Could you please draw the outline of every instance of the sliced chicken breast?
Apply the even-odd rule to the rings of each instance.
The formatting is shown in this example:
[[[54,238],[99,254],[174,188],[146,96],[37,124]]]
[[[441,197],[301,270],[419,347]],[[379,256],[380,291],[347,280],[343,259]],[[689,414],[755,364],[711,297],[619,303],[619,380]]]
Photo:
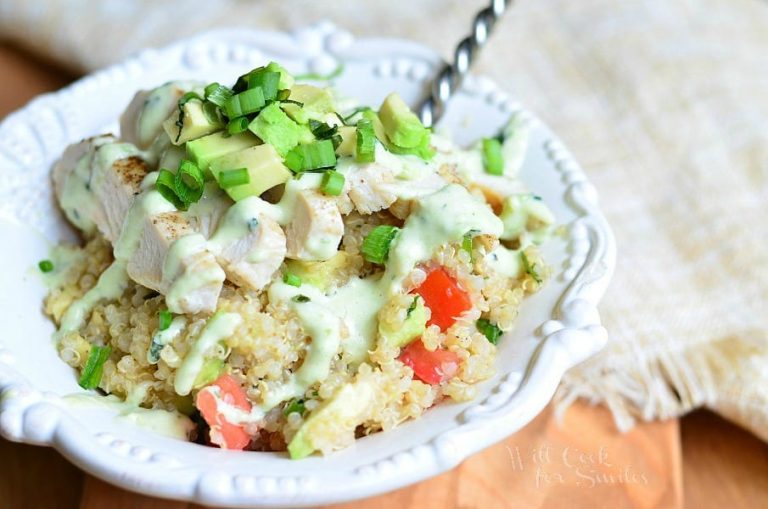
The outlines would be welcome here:
[[[344,230],[342,218],[334,198],[322,194],[312,189],[303,189],[296,194],[293,219],[285,228],[287,243],[287,258],[310,261],[321,261],[328,260],[337,252]]]

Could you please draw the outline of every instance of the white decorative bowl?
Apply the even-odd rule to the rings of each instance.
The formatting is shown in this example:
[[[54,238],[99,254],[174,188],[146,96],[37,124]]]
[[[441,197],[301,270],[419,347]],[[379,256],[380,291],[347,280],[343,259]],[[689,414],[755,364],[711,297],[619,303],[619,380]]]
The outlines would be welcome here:
[[[67,144],[107,130],[116,131],[116,119],[137,89],[152,87],[172,79],[197,78],[229,82],[242,73],[271,59],[279,61],[294,73],[331,71],[344,61],[345,71],[335,82],[339,88],[369,104],[377,104],[389,91],[398,91],[411,105],[416,103],[440,60],[433,51],[404,40],[358,40],[326,23],[289,34],[245,31],[216,31],[158,50],[146,50],[127,62],[99,71],[56,93],[44,95],[10,116],[0,126],[0,236],[3,240],[0,307],[0,432],[10,440],[52,446],[87,472],[131,491],[213,505],[267,507],[292,507],[325,504],[367,497],[410,484],[453,468],[470,455],[514,433],[538,414],[551,398],[564,372],[598,351],[607,340],[596,307],[614,269],[615,249],[612,234],[599,210],[594,188],[556,137],[532,115],[532,134],[522,174],[523,180],[547,202],[565,228],[565,234],[544,246],[543,255],[554,266],[554,276],[543,290],[525,301],[515,330],[500,341],[497,376],[481,385],[476,402],[438,405],[416,421],[358,440],[354,446],[329,456],[292,461],[285,454],[230,452],[166,438],[116,418],[110,409],[67,405],[61,396],[81,392],[73,371],[58,358],[50,338],[55,328],[40,310],[46,290],[35,267],[54,242],[77,239],[52,200],[49,170]],[[450,128],[461,144],[494,133],[519,106],[487,79],[469,78],[450,106],[440,126]]]

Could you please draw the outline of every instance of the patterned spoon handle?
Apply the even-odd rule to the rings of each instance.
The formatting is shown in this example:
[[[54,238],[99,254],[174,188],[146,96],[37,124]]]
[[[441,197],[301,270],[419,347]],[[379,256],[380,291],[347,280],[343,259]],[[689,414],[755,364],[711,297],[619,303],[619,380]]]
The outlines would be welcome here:
[[[473,31],[458,44],[454,53],[453,64],[445,63],[431,84],[430,95],[419,107],[419,116],[425,126],[432,127],[442,116],[446,103],[460,86],[472,63],[476,60],[479,49],[485,45],[496,22],[507,9],[508,0],[491,0],[488,6],[477,13],[473,22]]]

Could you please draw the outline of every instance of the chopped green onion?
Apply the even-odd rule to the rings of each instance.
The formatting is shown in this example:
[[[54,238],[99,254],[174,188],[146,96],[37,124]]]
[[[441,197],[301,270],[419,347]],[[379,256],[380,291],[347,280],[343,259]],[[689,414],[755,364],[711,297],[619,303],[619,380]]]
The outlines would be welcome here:
[[[391,243],[399,231],[398,227],[387,225],[378,225],[365,238],[362,244],[361,251],[365,259],[372,263],[380,264],[384,264],[388,257],[389,248]]]
[[[494,138],[485,138],[482,140],[483,160],[486,172],[493,175],[503,175],[504,169],[502,150],[502,146],[498,139]]]
[[[532,264],[530,263],[526,254],[523,250],[520,253],[524,271],[528,274],[538,283],[542,283],[543,280],[536,267],[536,263]]]
[[[291,150],[285,157],[285,163],[288,168],[297,173],[304,171],[318,170],[335,167],[336,161],[335,148],[331,140],[319,140],[311,143],[298,145]]]
[[[178,104],[179,113],[178,118],[175,124],[178,128],[178,133],[175,142],[178,142],[182,132],[183,128],[183,123],[185,115],[184,109],[184,105],[191,100],[195,99],[203,101],[202,99],[197,93],[193,92],[187,92],[179,99]]]
[[[469,231],[463,236],[461,248],[469,254],[470,258],[470,262],[474,263],[473,244],[473,231]]]
[[[306,409],[305,408],[304,401],[300,399],[292,399],[286,406],[283,412],[284,415],[287,416],[292,413],[298,413],[303,415]]]
[[[416,296],[415,296],[413,300],[409,306],[406,313],[406,319],[410,318],[411,314],[415,311],[418,305],[418,300],[420,296],[418,295]]]
[[[338,133],[338,126],[325,123],[313,119],[309,119],[309,125],[310,129],[314,136],[319,140],[328,139],[332,141],[335,150],[342,140],[340,135]]]
[[[498,340],[502,333],[501,329],[496,325],[486,319],[481,318],[476,321],[476,326],[479,332],[485,335],[489,342],[495,345],[497,344]]]
[[[250,176],[247,168],[241,168],[237,169],[222,171],[219,175],[219,184],[222,189],[226,189],[237,186],[247,184],[250,182]]]
[[[296,287],[301,287],[302,281],[300,277],[290,272],[286,272],[283,277],[283,282],[288,285]]]
[[[333,170],[325,173],[323,176],[321,187],[322,192],[327,195],[336,196],[340,195],[343,189],[345,182],[345,178],[343,174]]]
[[[265,106],[266,102],[262,88],[253,88],[235,95],[225,102],[224,109],[227,116],[230,119],[258,112]]]
[[[176,195],[187,205],[198,201],[202,196],[204,189],[204,180],[202,172],[194,162],[187,160],[182,160],[174,180]]]
[[[216,82],[214,82],[205,87],[205,99],[219,107],[223,107],[226,102],[234,95],[233,91],[227,87],[223,86]]]
[[[246,131],[250,122],[247,117],[243,116],[244,117],[238,117],[233,119],[228,123],[227,128],[228,133],[232,135],[238,134]]]
[[[282,89],[284,90],[279,90],[276,97],[276,100],[283,102],[293,103],[298,104],[303,107],[303,104],[298,102],[299,101],[293,101],[289,100],[290,94],[290,89]]]
[[[375,161],[375,148],[376,138],[373,126],[371,121],[366,119],[362,119],[357,123],[356,130],[356,161],[362,163],[369,163]]]
[[[48,273],[54,270],[54,266],[52,262],[52,261],[45,259],[47,260],[41,260],[38,264],[39,270],[44,273]]]
[[[268,101],[276,100],[278,93],[278,87],[280,79],[280,73],[278,72],[269,71],[263,68],[260,68],[253,71],[247,75],[248,87],[250,89],[260,88],[262,91],[264,99]]]
[[[302,295],[300,295],[302,294],[294,296],[291,300],[294,302],[301,303],[305,303],[310,301],[311,300],[308,296]]]
[[[90,350],[89,355],[78,382],[81,387],[85,389],[93,389],[97,388],[101,380],[103,372],[103,366],[110,355],[112,349],[108,346],[104,347],[93,345]]]
[[[325,75],[313,72],[294,76],[296,80],[328,81],[332,80],[341,75],[344,71],[345,67],[343,63],[341,63],[330,73]]]
[[[372,109],[368,106],[361,106],[363,107],[358,107],[352,110],[347,116],[342,118],[343,122],[348,125],[348,121],[358,114]]]
[[[180,210],[186,210],[187,206],[183,200],[178,195],[176,189],[176,179],[175,174],[166,169],[160,169],[156,182],[156,189],[164,198]]]
[[[169,310],[164,310],[159,312],[158,319],[158,330],[163,331],[169,328],[173,319],[172,314]]]

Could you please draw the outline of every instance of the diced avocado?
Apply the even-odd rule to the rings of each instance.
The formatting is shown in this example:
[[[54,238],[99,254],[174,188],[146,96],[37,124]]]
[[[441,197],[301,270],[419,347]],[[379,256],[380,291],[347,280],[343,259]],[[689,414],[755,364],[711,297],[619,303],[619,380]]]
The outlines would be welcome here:
[[[338,132],[342,140],[336,149],[336,153],[340,156],[353,156],[355,155],[357,139],[356,136],[356,130],[354,126],[339,126]]]
[[[389,141],[385,132],[384,127],[378,115],[372,110],[368,109],[368,110],[363,111],[362,116],[366,119],[371,121],[376,137],[381,143],[385,145],[389,145]]]
[[[292,459],[300,459],[310,455],[321,446],[324,442],[333,444],[336,437],[343,433],[353,433],[355,428],[365,419],[365,414],[375,397],[375,389],[369,382],[358,380],[352,383],[342,386],[334,396],[311,413],[288,445],[288,450]]]
[[[316,287],[324,292],[328,290],[332,284],[337,273],[349,263],[351,255],[343,251],[339,251],[329,259],[324,261],[316,261],[286,260],[286,264],[290,272],[301,278],[302,284],[309,284]]]
[[[250,147],[256,146],[260,143],[258,139],[250,133],[246,132],[234,135],[227,135],[223,132],[219,132],[188,142],[186,146],[187,154],[188,158],[197,164],[202,171],[207,172],[211,161],[215,159],[231,153],[240,151]]]
[[[163,123],[163,127],[174,145],[180,145],[188,141],[193,140],[222,129],[222,126],[217,119],[209,117],[204,110],[202,101],[197,100],[190,100],[183,105],[181,111],[177,111]],[[181,129],[178,124],[180,115],[183,116]]]
[[[334,103],[332,95],[329,89],[316,87],[311,85],[297,84],[291,88],[291,92],[289,99],[299,102],[303,104],[303,109],[308,118],[312,119],[321,120],[324,115],[334,111]]]
[[[278,103],[273,103],[261,110],[258,116],[249,124],[248,129],[263,141],[272,145],[280,155],[284,157],[284,155],[299,143],[301,136],[301,130],[299,125],[288,117],[285,112],[281,109]]]
[[[309,120],[308,114],[300,105],[292,103],[287,103],[279,103],[284,112],[292,119],[296,122],[300,124],[307,124]]]
[[[280,90],[289,89],[294,86],[295,80],[293,76],[283,67],[279,64],[275,62],[271,62],[265,67],[269,71],[276,72],[280,72],[280,78],[278,86]]]
[[[425,128],[418,118],[403,101],[398,94],[392,93],[386,97],[379,110],[379,117],[384,127],[384,129],[391,143],[402,148],[416,148],[422,145],[424,137],[429,137],[429,130]]]
[[[158,169],[167,169],[175,173],[183,159],[185,159],[185,151],[183,147],[171,145],[163,152],[158,164]]]
[[[399,327],[392,329],[381,323],[379,325],[379,332],[381,340],[394,347],[401,347],[406,345],[416,338],[422,335],[426,329],[426,324],[428,320],[427,312],[423,298],[417,295],[414,299],[412,307],[409,309],[405,319]]]
[[[219,181],[219,176],[222,171],[244,168],[248,170],[250,181],[246,184],[230,187],[225,190],[233,200],[237,201],[250,196],[259,196],[265,191],[285,182],[292,177],[292,173],[284,165],[280,156],[272,145],[264,144],[229,154],[213,160],[210,164],[210,170],[214,177]]]
[[[217,357],[206,359],[194,382],[193,387],[197,389],[208,385],[218,378],[224,367],[224,360]]]

